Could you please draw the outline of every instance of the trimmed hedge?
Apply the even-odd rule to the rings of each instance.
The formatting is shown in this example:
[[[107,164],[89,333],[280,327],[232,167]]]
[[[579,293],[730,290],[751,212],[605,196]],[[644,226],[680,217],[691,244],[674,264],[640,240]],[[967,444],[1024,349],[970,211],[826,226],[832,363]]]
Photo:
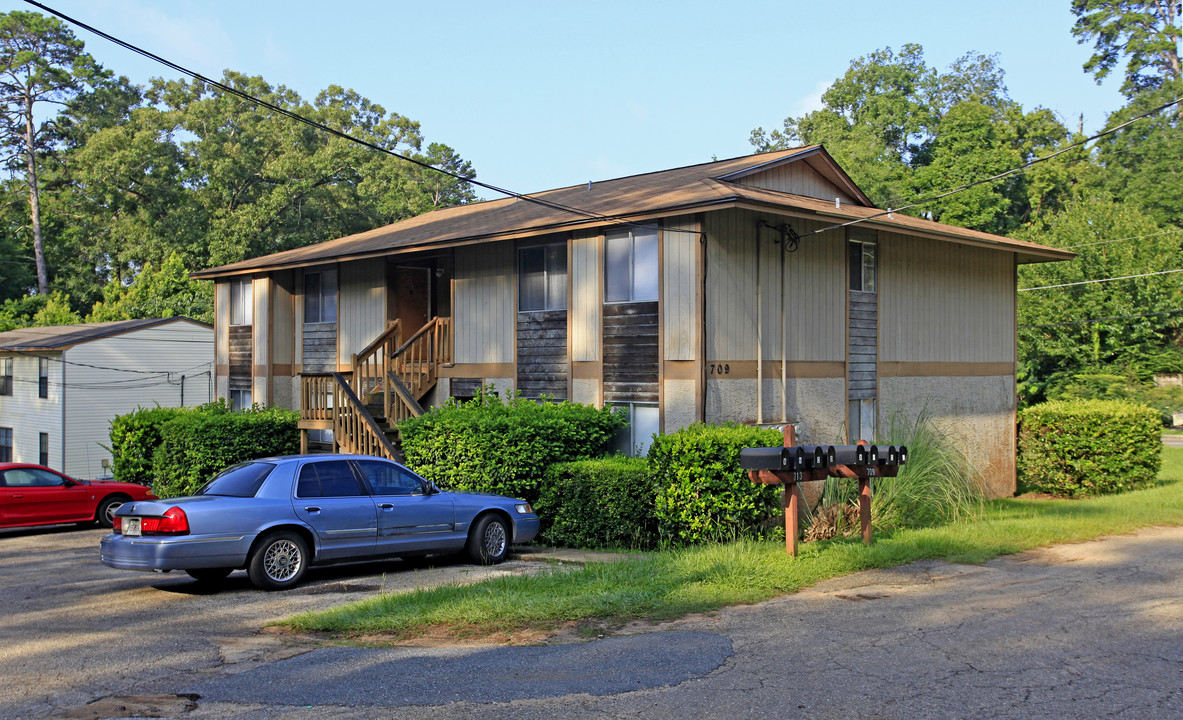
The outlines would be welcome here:
[[[426,478],[442,486],[457,490],[497,493],[536,502],[539,486],[548,464],[603,456],[617,431],[626,421],[610,408],[601,409],[569,402],[540,402],[519,398],[504,401],[490,392],[467,402],[452,401],[417,418],[410,418],[399,423],[402,446],[408,466]]]
[[[670,434],[657,436],[649,450],[650,469],[656,486],[655,513],[661,542],[674,545],[685,545],[703,541],[724,540],[760,534],[761,525],[781,512],[779,487],[754,484],[739,466],[739,453],[742,448],[782,446],[784,437],[779,431],[732,424],[714,426],[698,423]]]
[[[599,549],[608,548],[646,549],[655,546],[657,538],[654,510],[655,491],[645,459],[617,456],[554,464],[547,468],[535,510],[545,520],[540,539],[548,545]]]
[[[257,407],[240,412],[185,412],[160,426],[160,445],[153,451],[152,462],[154,480],[152,484],[155,493],[162,498],[193,494],[224,468],[236,463],[264,457],[299,453],[298,412],[276,408]]]
[[[1123,401],[1086,400],[1082,401],[1054,401],[1030,407],[1020,413],[1018,470],[1019,484],[1024,490],[1066,495],[1087,495],[1115,493],[1147,486],[1153,483],[1161,464],[1161,426],[1158,412],[1151,407]]]
[[[150,486],[153,480],[152,455],[161,442],[161,426],[182,414],[193,411],[183,408],[156,407],[152,408],[138,408],[130,413],[114,417],[110,422],[110,451],[113,457],[111,471],[115,480]]]

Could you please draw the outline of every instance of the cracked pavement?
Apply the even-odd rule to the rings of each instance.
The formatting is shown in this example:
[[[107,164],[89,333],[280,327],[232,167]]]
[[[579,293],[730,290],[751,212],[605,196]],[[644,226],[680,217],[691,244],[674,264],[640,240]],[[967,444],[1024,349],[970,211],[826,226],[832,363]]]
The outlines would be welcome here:
[[[0,667],[14,668],[0,678],[0,717],[51,716],[113,692],[200,696],[161,716],[201,719],[489,718],[843,718],[889,719],[946,718],[1183,718],[1183,528],[1148,528],[1135,534],[1026,552],[974,566],[932,562],[859,573],[765,603],[736,607],[657,626],[632,626],[620,634],[586,643],[540,647],[320,648],[256,635],[261,619],[281,616],[312,599],[342,601],[328,590],[293,598],[232,587],[229,608],[205,611],[205,618],[234,618],[212,636],[195,630],[202,619],[118,626],[140,612],[129,606],[102,624],[96,618],[79,626],[115,645],[89,662],[117,663],[118,638],[155,632],[156,642],[126,645],[154,655],[117,671],[99,665],[66,689],[43,684],[33,669],[46,661],[65,669],[87,643],[65,632],[11,646],[12,611],[6,607]],[[92,580],[94,592],[131,595],[143,611],[158,605],[199,608],[201,603],[165,584],[186,581],[126,573]],[[315,580],[324,586],[373,584],[375,575],[354,573]],[[9,589],[8,538],[0,537],[0,570]],[[87,600],[80,599],[92,613],[105,606],[104,595]],[[269,608],[258,598],[272,599],[284,606]]]

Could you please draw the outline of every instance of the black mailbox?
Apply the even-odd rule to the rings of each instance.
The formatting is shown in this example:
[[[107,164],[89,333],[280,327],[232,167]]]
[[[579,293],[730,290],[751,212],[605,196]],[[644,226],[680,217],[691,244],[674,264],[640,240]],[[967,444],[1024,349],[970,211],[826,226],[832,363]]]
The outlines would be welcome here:
[[[863,466],[868,464],[868,455],[870,446],[860,445],[843,445],[834,447],[835,464],[850,466]]]
[[[748,470],[768,470],[777,471],[793,469],[791,464],[794,456],[788,452],[791,448],[776,447],[774,448],[749,448],[741,449],[739,461],[741,469]]]
[[[906,446],[902,445],[896,447],[897,463],[899,465],[903,465],[907,463],[907,457],[908,451]]]

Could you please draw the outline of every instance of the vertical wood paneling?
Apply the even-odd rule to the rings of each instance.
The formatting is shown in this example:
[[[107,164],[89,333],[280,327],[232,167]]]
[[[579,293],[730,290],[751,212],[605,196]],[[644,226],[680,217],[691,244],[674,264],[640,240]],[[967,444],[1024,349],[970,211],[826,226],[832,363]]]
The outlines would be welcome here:
[[[515,282],[513,242],[503,242],[462,248],[456,252],[455,303],[455,362],[460,363],[510,363],[514,361]]]
[[[696,353],[696,323],[699,288],[696,273],[696,247],[699,242],[697,221],[693,217],[673,218],[666,223],[662,233],[663,267],[662,301],[663,309],[664,358],[668,360],[694,360]]]
[[[589,231],[581,233],[576,233],[572,241],[571,285],[572,293],[569,304],[569,316],[571,339],[572,359],[577,362],[597,361],[600,357],[601,304],[599,299],[602,265],[598,252],[599,244],[597,231]]]
[[[826,200],[841,198],[843,203],[853,203],[852,199],[806,163],[799,161],[770,169],[740,178],[736,182],[744,185]]]
[[[881,362],[1012,362],[1015,357],[1015,294],[1012,253],[881,232],[880,274]]]
[[[274,364],[292,364],[295,360],[294,354],[296,330],[293,299],[295,288],[295,271],[276,271],[271,274],[272,282],[272,350],[270,362]]]
[[[384,331],[386,319],[386,304],[385,262],[381,259],[347,262],[338,265],[339,311],[338,336],[338,362],[343,365],[351,364],[352,354],[361,350]]]
[[[216,330],[215,345],[215,363],[220,366],[226,366],[229,362],[228,331],[229,323],[229,282],[223,280],[215,283],[215,326]]]

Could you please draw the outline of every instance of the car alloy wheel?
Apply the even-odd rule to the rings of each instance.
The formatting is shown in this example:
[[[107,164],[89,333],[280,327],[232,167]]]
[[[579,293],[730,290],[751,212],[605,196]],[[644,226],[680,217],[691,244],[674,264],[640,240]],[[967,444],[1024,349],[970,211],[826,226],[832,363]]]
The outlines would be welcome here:
[[[257,587],[267,590],[280,590],[292,587],[300,582],[306,569],[308,553],[306,542],[297,534],[290,531],[280,531],[267,536],[261,541],[251,556],[248,568],[248,574],[251,580]]]
[[[99,505],[97,515],[98,522],[102,527],[109,528],[113,527],[114,519],[116,513],[122,506],[125,502],[123,498],[112,497],[106,499]]]
[[[509,536],[505,520],[498,516],[491,514],[487,514],[478,519],[470,537],[468,545],[468,554],[473,561],[480,564],[495,564],[504,560],[508,552]]]

